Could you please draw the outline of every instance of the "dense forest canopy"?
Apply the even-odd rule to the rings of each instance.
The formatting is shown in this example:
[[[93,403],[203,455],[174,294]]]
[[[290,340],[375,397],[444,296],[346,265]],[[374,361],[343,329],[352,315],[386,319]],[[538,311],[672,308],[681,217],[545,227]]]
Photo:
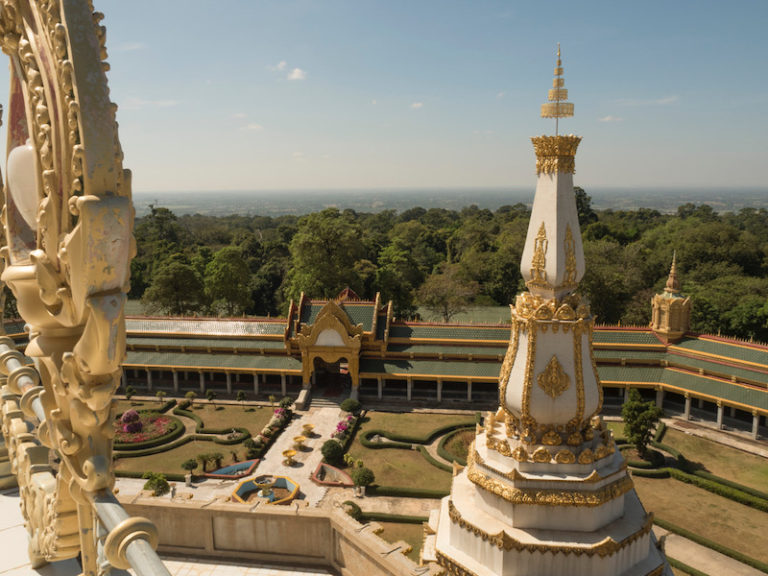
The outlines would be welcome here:
[[[412,317],[418,305],[426,306],[449,318],[465,305],[507,305],[523,287],[519,266],[530,214],[530,208],[519,203],[492,211],[470,206],[459,211],[417,207],[398,213],[392,209],[370,214],[332,208],[298,217],[176,215],[158,205],[136,222],[137,255],[132,264],[131,299],[141,299],[147,312],[175,314],[270,315],[285,313],[289,301],[303,292],[314,298],[332,297],[348,286],[365,299],[380,292],[384,300],[392,300],[399,317]],[[599,324],[648,325],[651,296],[663,289],[675,250],[683,292],[693,299],[692,330],[768,340],[768,210],[745,208],[736,213],[717,214],[709,205],[685,204],[670,216],[651,209],[593,211],[589,195],[579,188],[575,189],[588,269],[579,289],[588,296]]]

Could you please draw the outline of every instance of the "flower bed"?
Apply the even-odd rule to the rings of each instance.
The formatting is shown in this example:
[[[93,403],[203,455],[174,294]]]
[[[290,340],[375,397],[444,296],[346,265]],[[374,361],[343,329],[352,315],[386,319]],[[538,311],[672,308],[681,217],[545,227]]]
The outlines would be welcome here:
[[[174,432],[180,429],[183,431],[183,426],[179,420],[171,416],[161,414],[155,411],[139,411],[129,410],[114,421],[115,431],[114,444],[119,445],[132,445],[141,444],[161,438],[174,436]]]
[[[351,477],[345,472],[337,468],[326,463],[320,462],[311,477],[311,480],[320,485],[339,487],[350,487],[354,485]]]

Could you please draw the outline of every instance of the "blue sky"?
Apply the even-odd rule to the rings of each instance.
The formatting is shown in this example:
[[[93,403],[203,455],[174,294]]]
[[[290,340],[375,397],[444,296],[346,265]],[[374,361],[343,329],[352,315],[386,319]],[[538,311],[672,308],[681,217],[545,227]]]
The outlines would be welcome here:
[[[768,85],[766,70],[768,1],[525,2],[396,0],[366,1],[95,0],[96,9],[105,13],[111,94],[117,105],[126,166],[134,171],[134,191],[534,186],[536,161],[528,137],[555,131],[552,122],[538,117],[551,83],[557,41],[562,43],[565,79],[577,115],[561,122],[561,131],[584,136],[577,159],[576,184],[589,187],[767,187],[765,180]]]

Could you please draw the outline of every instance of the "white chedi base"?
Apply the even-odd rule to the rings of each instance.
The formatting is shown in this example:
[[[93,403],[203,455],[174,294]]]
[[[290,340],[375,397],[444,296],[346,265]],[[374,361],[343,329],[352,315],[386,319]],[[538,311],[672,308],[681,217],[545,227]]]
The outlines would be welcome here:
[[[644,529],[646,513],[633,490],[624,497],[625,513],[623,517],[593,532],[582,532],[563,530],[516,529],[490,514],[486,503],[478,496],[477,489],[463,473],[454,478],[452,495],[443,499],[437,524],[434,546],[436,555],[452,574],[474,574],[478,576],[631,576],[666,575],[663,558],[657,549],[652,532]],[[632,540],[610,555],[590,550],[610,540],[621,542],[626,539]],[[506,533],[513,544],[506,546],[493,536]],[[552,507],[540,506],[539,514],[552,516]],[[460,514],[461,521],[451,519],[451,508]]]

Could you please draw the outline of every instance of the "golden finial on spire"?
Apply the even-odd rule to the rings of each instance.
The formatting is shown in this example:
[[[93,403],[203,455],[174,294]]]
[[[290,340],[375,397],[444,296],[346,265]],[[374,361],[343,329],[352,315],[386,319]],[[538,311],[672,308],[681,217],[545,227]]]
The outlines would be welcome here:
[[[554,71],[553,88],[549,90],[548,95],[549,102],[541,105],[541,117],[546,118],[554,118],[556,122],[556,136],[558,133],[558,124],[559,118],[570,117],[574,116],[574,104],[567,102],[568,96],[568,90],[564,86],[563,70],[561,58],[560,44],[558,42],[557,57],[557,62]]]
[[[677,276],[676,263],[676,249],[673,253],[673,258],[669,275],[666,284],[665,288],[665,292],[669,293],[676,294],[680,292],[680,286],[679,281]]]

